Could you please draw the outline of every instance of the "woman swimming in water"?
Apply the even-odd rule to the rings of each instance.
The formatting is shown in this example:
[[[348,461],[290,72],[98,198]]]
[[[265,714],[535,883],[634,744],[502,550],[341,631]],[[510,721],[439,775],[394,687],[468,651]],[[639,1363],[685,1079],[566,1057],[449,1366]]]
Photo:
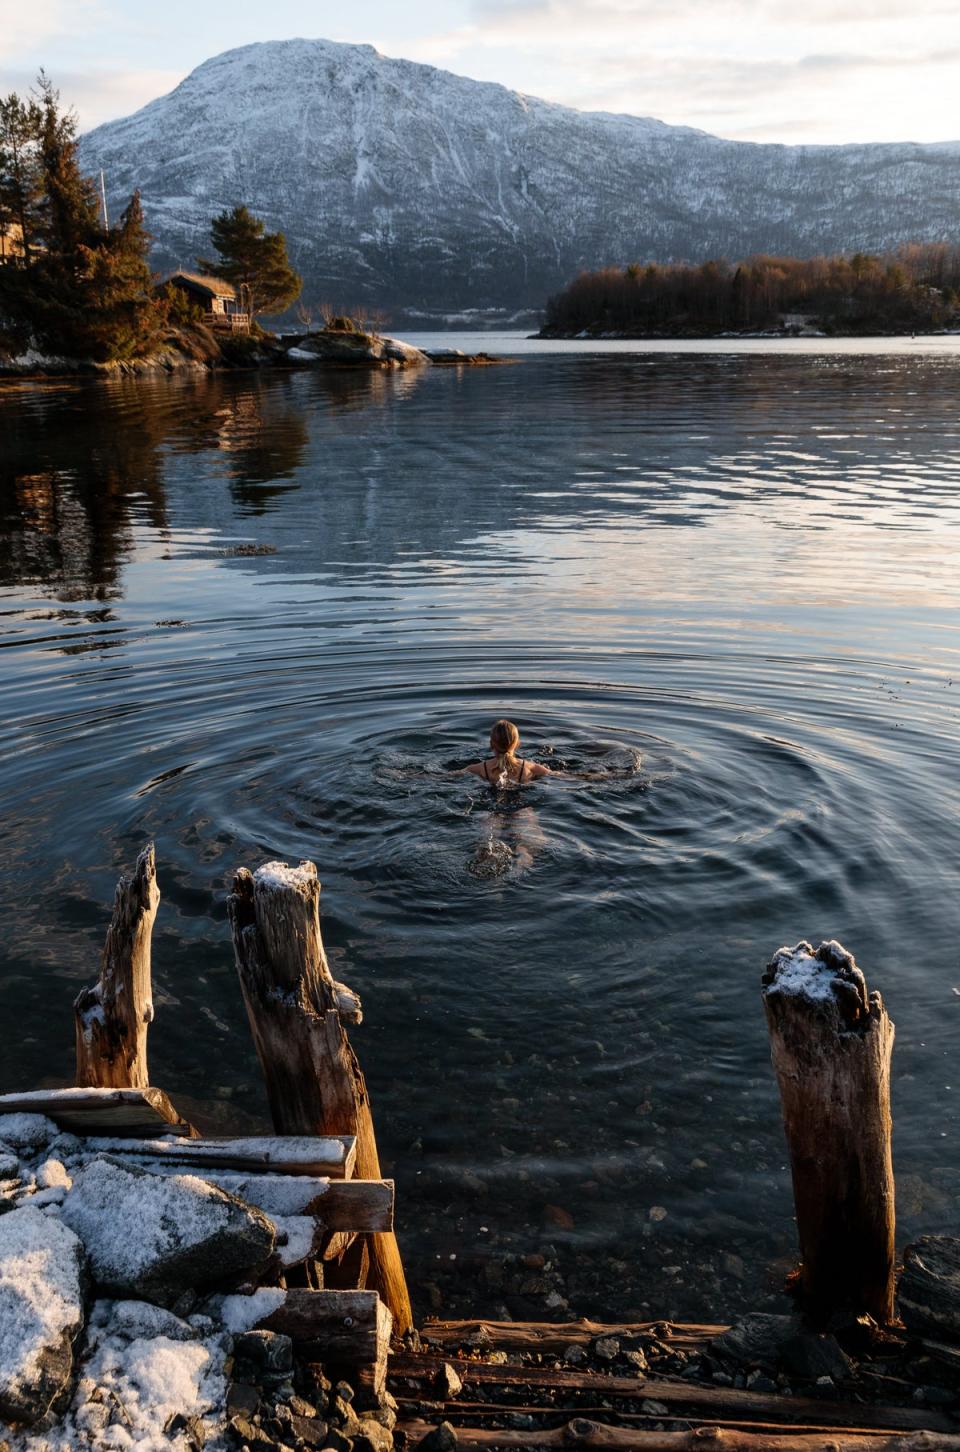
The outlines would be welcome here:
[[[503,786],[510,784],[520,786],[529,784],[541,777],[555,775],[549,768],[526,759],[521,759],[516,755],[520,742],[519,730],[510,720],[501,719],[493,726],[490,737],[490,747],[494,754],[493,758],[471,764],[464,771],[480,777],[492,785]]]

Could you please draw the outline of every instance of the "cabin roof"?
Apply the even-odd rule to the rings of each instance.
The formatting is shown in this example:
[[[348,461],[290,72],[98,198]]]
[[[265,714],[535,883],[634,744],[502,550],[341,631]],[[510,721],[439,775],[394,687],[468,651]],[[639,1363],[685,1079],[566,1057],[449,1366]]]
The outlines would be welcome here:
[[[178,269],[165,278],[165,283],[177,283],[210,297],[221,297],[236,300],[236,290],[228,281],[214,276],[197,274]]]

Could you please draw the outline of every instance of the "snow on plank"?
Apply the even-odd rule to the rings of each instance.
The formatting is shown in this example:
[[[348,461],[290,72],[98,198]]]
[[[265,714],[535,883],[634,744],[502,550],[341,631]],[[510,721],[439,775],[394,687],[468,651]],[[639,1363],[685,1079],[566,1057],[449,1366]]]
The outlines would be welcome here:
[[[88,1140],[88,1148],[104,1153],[136,1156],[146,1161],[169,1162],[186,1171],[206,1168],[250,1173],[265,1172],[282,1175],[320,1177],[342,1180],[352,1178],[356,1155],[355,1137],[279,1136],[191,1139],[176,1137],[143,1140],[129,1139],[96,1138]]]
[[[55,1123],[60,1130],[84,1136],[106,1133],[116,1137],[149,1137],[168,1134],[173,1130],[182,1138],[193,1139],[198,1132],[180,1115],[164,1092],[158,1088],[126,1089],[85,1087],[21,1092],[0,1095],[0,1115],[19,1113],[44,1115]]]

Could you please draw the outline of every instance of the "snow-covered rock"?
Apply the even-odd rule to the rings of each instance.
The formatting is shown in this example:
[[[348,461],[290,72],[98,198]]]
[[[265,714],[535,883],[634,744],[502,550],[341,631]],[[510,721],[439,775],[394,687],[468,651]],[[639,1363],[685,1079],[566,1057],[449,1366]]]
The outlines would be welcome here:
[[[171,92],[130,117],[106,124],[82,139],[81,160],[90,173],[105,172],[112,214],[140,187],[159,268],[209,252],[209,219],[241,202],[285,233],[309,297],[448,311],[471,307],[538,307],[582,268],[655,259],[730,257],[784,251],[803,255],[953,238],[960,142],[825,146],[761,145],[727,140],[646,118],[578,111],[420,64],[387,58],[370,46],[293,39],[245,46],[207,60]]]
[[[182,1321],[147,1303],[97,1301],[92,1310],[80,1354],[80,1370],[73,1398],[61,1421],[51,1430],[13,1438],[11,1452],[78,1452],[81,1447],[100,1452],[188,1452],[222,1429],[225,1391],[224,1362],[227,1343],[221,1333],[201,1337]],[[193,1419],[202,1424],[199,1435],[187,1435]]]
[[[203,1180],[187,1175],[163,1176],[98,1157],[77,1172],[62,1208],[63,1220],[83,1241],[95,1279],[104,1290],[162,1300],[175,1298],[181,1291],[225,1281],[260,1268],[271,1256],[276,1241],[274,1225],[262,1212]]]
[[[0,1136],[5,1146],[20,1150],[34,1151],[47,1145],[58,1136],[58,1130],[53,1121],[40,1114],[22,1113],[18,1112],[0,1115]]]
[[[83,1271],[83,1248],[78,1238],[65,1225],[28,1205],[0,1217],[0,1416],[27,1423],[38,1422],[69,1384],[73,1368],[73,1342],[83,1323],[82,1275]]]

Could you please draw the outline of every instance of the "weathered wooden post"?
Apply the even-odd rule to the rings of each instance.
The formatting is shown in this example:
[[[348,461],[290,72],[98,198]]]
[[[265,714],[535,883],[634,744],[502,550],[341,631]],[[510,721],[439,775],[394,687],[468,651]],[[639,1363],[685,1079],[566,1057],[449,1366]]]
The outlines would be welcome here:
[[[139,855],[133,877],[121,876],[116,890],[113,912],[102,956],[98,983],[81,991],[74,1003],[78,1087],[116,1088],[146,1088],[149,1084],[146,1047],[148,1027],[153,1017],[151,974],[151,935],[160,899],[157,883],[154,846],[150,843]]]
[[[254,1043],[259,1057],[276,1130],[282,1134],[355,1135],[357,1140],[356,1173],[359,1178],[379,1180],[381,1175],[369,1099],[363,1075],[344,1028],[344,1021],[360,1022],[360,1002],[354,993],[332,979],[323,947],[319,921],[319,884],[314,863],[302,862],[296,869],[275,861],[260,868],[255,874],[239,869],[228,904],[238,972]],[[392,1230],[369,1236],[370,1277],[393,1316],[395,1330],[402,1334],[413,1326],[412,1310],[397,1242]]]
[[[780,948],[764,974],[762,995],[770,1033],[773,1066],[778,1080],[790,1160],[802,1261],[800,1284],[802,1306],[815,1318],[823,1319],[836,1309],[870,1314],[883,1325],[894,1315],[894,1200],[889,1083],[894,1030],[878,992],[868,993],[864,976],[851,955],[836,942],[822,943],[815,953],[810,943],[800,942],[793,948]]]

